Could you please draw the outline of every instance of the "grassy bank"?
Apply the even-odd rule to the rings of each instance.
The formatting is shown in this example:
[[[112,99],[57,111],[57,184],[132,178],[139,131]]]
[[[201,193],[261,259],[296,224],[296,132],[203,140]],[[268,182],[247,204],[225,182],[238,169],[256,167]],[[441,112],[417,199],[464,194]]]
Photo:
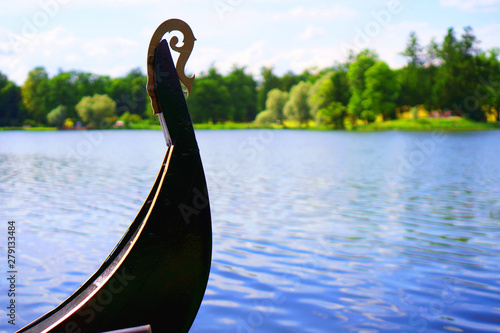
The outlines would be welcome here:
[[[16,130],[35,131],[54,131],[58,129],[55,127],[44,127],[38,126],[36,127],[0,127],[0,131],[12,130]]]
[[[348,130],[357,131],[381,131],[388,130],[411,131],[433,131],[437,130],[450,131],[463,131],[500,129],[500,122],[479,123],[471,120],[458,117],[435,119],[431,118],[409,119],[400,119],[382,122],[377,122],[365,125],[360,125]],[[297,121],[285,121],[284,124],[277,124],[259,125],[255,123],[236,123],[232,122],[218,123],[210,123],[194,124],[195,129],[211,130],[232,129],[230,130],[247,129],[296,129],[319,130],[333,130],[333,127],[324,125],[318,126],[311,120],[307,125],[301,124]],[[159,130],[162,128],[157,124],[150,124],[146,122],[136,123],[132,123],[128,124],[127,129],[140,129]],[[54,127],[0,127],[0,131],[5,130],[49,131],[58,130]]]
[[[350,124],[346,124],[348,130],[355,131],[381,131],[388,130],[411,131],[433,131],[437,130],[450,131],[492,130],[493,129],[500,129],[500,122],[492,123],[493,122],[486,123],[476,122],[471,120],[458,117],[451,118],[422,118],[414,120],[412,119],[400,119],[382,122],[377,122],[365,125],[361,125],[351,128]],[[214,124],[210,123],[204,124],[194,124],[195,129],[209,129],[213,130],[222,129],[246,129],[250,128],[267,129],[296,129],[319,130],[334,130],[333,126],[322,125],[318,126],[315,122],[311,121],[307,125],[301,124],[297,121],[291,121],[287,120],[282,124],[258,125],[254,123],[230,123]]]
[[[483,130],[500,129],[500,122],[492,123],[485,123],[475,122],[471,120],[458,117],[453,117],[451,118],[443,118],[439,119],[427,118],[423,118],[414,120],[410,119],[400,119],[382,122],[373,123],[366,125],[360,125],[353,129],[357,131],[376,131],[389,130],[412,131],[432,131],[436,130],[451,131],[460,131]]]
[[[224,123],[203,123],[195,124],[193,125],[195,129],[206,129],[211,130],[230,129],[242,129],[259,128],[263,128],[251,123],[242,123],[226,122]]]
[[[194,129],[207,129],[211,130],[224,129],[297,129],[320,130],[330,130],[334,129],[330,126],[322,125],[318,126],[311,120],[307,125],[301,124],[297,121],[290,120],[286,120],[283,124],[258,124],[254,122],[246,123],[238,123],[230,122],[213,124],[213,123],[194,124]]]

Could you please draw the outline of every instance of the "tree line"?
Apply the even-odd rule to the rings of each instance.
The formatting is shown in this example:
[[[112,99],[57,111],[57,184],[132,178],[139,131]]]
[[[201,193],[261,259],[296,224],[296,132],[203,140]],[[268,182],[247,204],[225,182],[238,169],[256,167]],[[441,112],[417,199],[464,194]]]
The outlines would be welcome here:
[[[356,124],[360,122],[369,123],[379,118],[386,120],[396,119],[398,112],[423,108],[428,111],[437,110],[478,121],[486,121],[489,116],[500,122],[500,75],[499,48],[483,51],[478,48],[479,42],[470,27],[466,27],[459,39],[451,27],[440,44],[433,39],[428,46],[421,46],[415,32],[410,34],[406,48],[401,53],[407,60],[407,64],[401,69],[393,70],[372,50],[364,50],[356,54],[351,52],[346,62],[328,68],[315,75],[305,75],[304,79],[292,86],[290,90],[279,87],[279,80],[271,75],[265,76],[261,94],[267,93],[265,109],[257,115],[256,121],[262,123],[282,122],[287,119],[295,120],[305,124],[314,119],[318,124],[328,125],[338,128],[344,128],[346,123]]]
[[[478,121],[485,121],[490,115],[500,122],[500,75],[499,48],[483,51],[478,47],[479,42],[470,27],[466,27],[459,38],[451,27],[441,42],[432,41],[428,46],[421,46],[415,33],[410,34],[406,48],[401,53],[408,61],[403,68],[393,70],[372,50],[364,50],[358,53],[352,52],[346,61],[320,70],[306,70],[300,74],[289,72],[281,76],[274,75],[272,66],[261,69],[261,79],[258,81],[242,67],[234,66],[227,75],[221,75],[214,66],[196,78],[188,102],[193,122],[198,123],[231,121],[235,122],[282,123],[286,120],[293,120],[306,125],[312,120],[322,125],[344,128],[347,123],[372,122],[379,118],[383,120],[395,119],[398,112],[419,106],[429,110],[441,110]],[[25,82],[21,88],[0,73],[0,126],[47,125],[71,127],[77,122],[94,127],[108,126],[117,119],[155,122],[145,88],[147,78],[139,69],[134,69],[123,77],[116,78],[77,71],[60,72],[51,78],[43,67],[37,67],[29,73]]]
[[[99,127],[105,124],[104,120],[110,118],[116,118],[123,115],[130,116],[136,115],[136,119],[144,117],[147,108],[148,98],[145,88],[146,78],[139,69],[134,69],[124,77],[112,79],[108,76],[102,76],[84,72],[75,71],[61,72],[50,78],[45,68],[38,67],[28,73],[28,77],[22,87],[18,87],[4,75],[0,73],[0,126],[38,125],[54,125],[60,127],[67,121],[73,124],[79,121],[94,127]]]

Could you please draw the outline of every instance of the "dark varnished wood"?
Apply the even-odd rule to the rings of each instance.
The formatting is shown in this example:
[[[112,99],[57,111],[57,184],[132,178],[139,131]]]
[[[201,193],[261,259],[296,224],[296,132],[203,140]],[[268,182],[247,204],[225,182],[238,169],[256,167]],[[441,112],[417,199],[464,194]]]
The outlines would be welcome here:
[[[205,177],[193,128],[180,82],[166,41],[162,40],[156,48],[154,61],[155,89],[159,107],[164,114],[172,142],[168,148],[156,180],[143,206],[121,240],[102,265],[76,292],[56,308],[19,331],[32,333],[49,332],[93,333],[150,325],[153,332],[187,332],[192,324],[201,303],[205,291],[210,269],[212,243],[210,210]]]

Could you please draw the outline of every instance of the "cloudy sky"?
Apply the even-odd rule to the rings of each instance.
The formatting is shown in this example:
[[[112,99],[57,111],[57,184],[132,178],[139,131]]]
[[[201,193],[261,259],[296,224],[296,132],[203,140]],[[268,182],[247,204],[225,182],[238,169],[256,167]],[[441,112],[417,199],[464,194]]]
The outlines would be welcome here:
[[[23,83],[29,71],[38,66],[44,66],[52,76],[60,70],[80,70],[115,76],[124,75],[133,68],[140,67],[145,73],[146,53],[151,35],[159,24],[169,18],[179,18],[191,25],[197,41],[187,67],[187,72],[199,74],[214,64],[224,74],[235,64],[247,67],[248,71],[258,75],[260,67],[274,65],[276,73],[281,75],[287,71],[301,72],[304,68],[330,66],[336,61],[344,61],[347,49],[359,50],[368,47],[376,50],[382,59],[395,68],[404,64],[404,60],[398,53],[404,49],[410,32],[416,31],[421,43],[427,45],[433,36],[440,42],[449,27],[454,27],[460,36],[464,27],[470,25],[481,42],[481,48],[500,47],[500,0],[394,0],[390,1],[370,0],[347,1],[327,0],[177,0],[0,0],[0,71],[19,84]]]

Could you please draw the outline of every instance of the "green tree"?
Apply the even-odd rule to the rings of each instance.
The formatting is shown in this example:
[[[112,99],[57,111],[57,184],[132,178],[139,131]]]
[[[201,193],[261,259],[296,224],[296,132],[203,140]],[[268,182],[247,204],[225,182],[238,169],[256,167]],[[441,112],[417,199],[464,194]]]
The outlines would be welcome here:
[[[333,83],[333,100],[339,102],[344,105],[347,106],[349,102],[351,95],[347,73],[347,68],[344,69],[343,66],[338,66],[335,70],[333,75],[331,79]]]
[[[257,114],[255,121],[258,124],[262,124],[260,125],[266,124],[270,124],[277,123],[278,120],[275,113],[270,110],[263,110]]]
[[[267,124],[274,123],[278,122],[283,124],[284,116],[284,107],[288,99],[288,93],[276,88],[268,92],[268,95],[266,101],[266,109],[262,111],[258,114],[256,118],[256,122],[260,124]]]
[[[53,77],[48,79],[47,84],[46,101],[45,110],[52,110],[60,105],[65,105],[67,108],[67,116],[73,118],[78,117],[75,107],[78,102],[85,96],[91,96],[95,94],[105,94],[109,89],[109,78],[95,75],[94,74],[75,71],[71,71],[65,72],[61,71]],[[132,86],[132,83],[127,86]]]
[[[257,94],[257,110],[264,110],[268,92],[275,88],[280,88],[281,83],[279,78],[273,73],[273,67],[263,67],[261,70],[262,81],[259,86]]]
[[[83,96],[79,96],[76,86],[74,83],[77,75],[76,71],[71,71],[67,72],[60,72],[55,76],[48,80],[47,105],[46,103],[47,112],[50,112],[60,105],[66,106],[67,117],[75,117],[76,115],[75,107],[78,102]]]
[[[433,100],[432,96],[434,83],[436,79],[436,74],[437,68],[434,66],[425,67],[421,66],[418,67],[414,66],[407,66],[395,71],[400,87],[401,87],[399,97],[397,103],[398,106],[408,106],[425,105],[428,110],[434,108]]]
[[[378,61],[365,72],[365,83],[366,85],[362,95],[363,100],[362,103],[364,113],[361,118],[369,122],[374,120],[373,117],[381,113],[383,120],[395,119],[396,115],[395,111],[396,107],[396,103],[400,88],[395,74],[384,61]]]
[[[230,97],[229,103],[230,102],[233,114],[229,116],[230,120],[238,122],[246,121],[250,121],[254,119],[257,113],[257,97],[256,82],[251,75],[245,73],[245,68],[241,66],[241,68],[234,66],[231,72],[224,78],[224,82],[227,87]]]
[[[283,91],[289,92],[293,86],[297,84],[302,81],[307,81],[313,83],[318,77],[312,74],[309,69],[304,69],[301,74],[297,75],[291,71],[289,71],[282,76],[283,77],[278,77],[278,88]],[[322,73],[319,73],[320,77]]]
[[[462,115],[474,120],[481,121],[485,121],[486,117],[483,104],[487,100],[476,99],[473,103],[469,103],[470,98],[475,96],[475,91],[478,85],[480,85],[477,64],[477,55],[479,51],[477,47],[478,42],[470,27],[466,27],[460,41],[456,39],[453,28],[450,28],[441,45],[436,45],[436,54],[441,61],[441,65],[438,70],[436,83],[433,88],[433,97],[437,106],[441,109],[447,109],[452,110],[455,114]]]
[[[362,103],[362,95],[365,89],[365,73],[369,68],[373,66],[378,59],[378,57],[374,51],[368,50],[364,50],[357,55],[355,59],[350,65],[347,73],[351,94],[348,105],[348,110],[352,117],[354,124],[356,118],[360,117],[361,113],[364,109]]]
[[[50,88],[48,74],[44,67],[38,67],[28,73],[28,77],[21,89],[22,99],[29,118],[41,123],[45,122],[48,111],[48,97]]]
[[[6,76],[0,73],[0,126],[13,126],[19,124],[21,119],[20,108],[19,108],[21,100],[21,92],[19,87],[12,82],[8,80]]]
[[[286,117],[290,119],[297,120],[302,124],[306,124],[311,119],[309,101],[308,103],[311,87],[311,83],[303,81],[292,87],[290,91],[289,98],[284,107],[284,113]]]
[[[397,71],[397,75],[401,90],[397,103],[398,106],[413,106],[422,104],[432,108],[432,88],[434,80],[435,66],[429,61],[428,66],[424,67],[425,61],[423,52],[424,48],[420,46],[415,32],[411,32],[406,49],[401,54],[409,59],[405,67]]]
[[[279,89],[286,92],[290,91],[291,88],[298,83],[303,80],[300,76],[295,75],[292,71],[289,71],[282,76],[283,77],[278,78],[279,85]]]
[[[76,89],[78,98],[77,99],[78,101],[85,96],[91,96],[95,94],[104,94],[110,90],[111,83],[111,79],[107,76],[103,76],[90,73],[86,72],[77,72],[73,79]]]
[[[416,33],[413,30],[410,34],[409,40],[406,49],[400,54],[402,55],[409,58],[409,60],[408,65],[417,67],[423,65],[424,61],[422,57],[423,47],[420,46]]]
[[[344,129],[344,120],[347,114],[347,110],[346,106],[339,102],[334,101],[327,106],[318,110],[315,116],[316,123],[319,125],[324,124],[333,124],[336,128],[340,129]]]
[[[134,114],[144,115],[146,108],[146,104],[148,100],[147,92],[144,87],[145,87],[147,80],[146,76],[142,74],[141,69],[137,68],[130,71],[125,77],[113,79],[109,81],[107,91],[109,95],[117,104],[116,111],[119,116],[126,112]],[[101,78],[104,81],[105,79]]]
[[[332,78],[335,72],[328,72],[316,81],[311,87],[309,102],[311,109],[311,116],[314,118],[316,115],[317,111],[326,107],[332,102],[334,101],[334,86]]]
[[[338,102],[343,105],[347,105],[350,97],[349,85],[347,77],[347,73],[345,69],[340,67],[324,74],[312,85],[309,103],[310,103],[312,116],[315,117],[317,111],[327,107],[334,102]]]
[[[207,74],[203,74],[194,81],[191,94],[188,99],[188,104],[193,123],[201,123],[210,121],[214,123],[221,122],[228,120],[233,112],[232,106],[230,102],[230,92],[224,84],[223,77],[218,73],[215,67],[211,67]]]
[[[47,114],[47,120],[48,124],[55,126],[59,128],[63,127],[63,125],[67,117],[68,112],[67,111],[67,107],[63,105],[60,105],[54,109]]]
[[[500,49],[492,49],[487,53],[482,53],[477,56],[477,65],[479,76],[480,85],[476,89],[476,94],[477,102],[484,106],[488,113],[494,115],[496,122],[500,121],[500,62],[498,59],[500,53]]]
[[[103,128],[108,125],[107,118],[111,117],[116,116],[116,103],[107,95],[102,95],[96,94],[91,97],[90,96],[84,97],[82,99],[76,106],[77,113],[84,122],[89,124],[92,128]]]
[[[276,120],[283,123],[284,118],[284,108],[287,101],[289,97],[289,95],[286,91],[282,91],[276,88],[269,91],[266,102],[266,109],[272,112],[275,116]]]

